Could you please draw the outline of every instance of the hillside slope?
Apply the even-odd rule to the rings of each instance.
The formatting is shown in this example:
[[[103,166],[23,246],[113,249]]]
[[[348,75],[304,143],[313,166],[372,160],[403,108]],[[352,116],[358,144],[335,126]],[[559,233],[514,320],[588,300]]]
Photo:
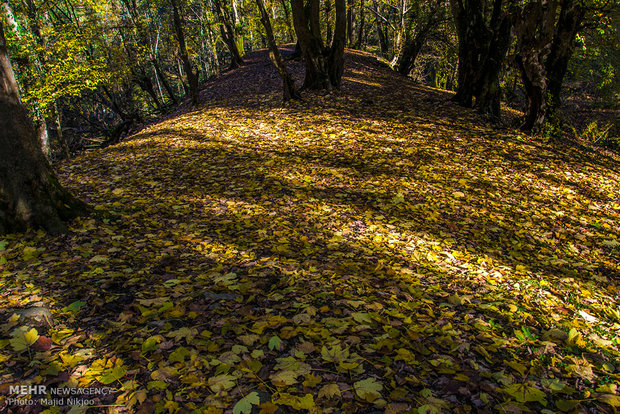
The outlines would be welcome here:
[[[20,350],[6,341],[0,342],[1,383],[61,383],[114,386],[118,391],[100,401],[118,411],[211,412],[245,412],[260,402],[260,412],[307,410],[314,412],[495,412],[560,411],[612,412],[619,404],[620,358],[620,166],[613,160],[483,123],[474,113],[451,104],[445,92],[416,85],[382,67],[370,55],[348,51],[343,89],[330,95],[306,93],[304,101],[280,106],[279,79],[262,52],[252,55],[247,65],[205,85],[202,94],[205,105],[151,126],[121,144],[79,157],[61,168],[62,183],[97,208],[118,213],[113,220],[82,219],[72,224],[74,234],[53,238],[35,232],[10,236],[3,242],[1,279],[2,317],[34,304],[51,309],[53,324],[39,323],[38,333],[54,340],[51,349],[40,344]],[[2,328],[3,338],[18,337],[25,322],[12,317]],[[300,83],[300,63],[290,63]]]

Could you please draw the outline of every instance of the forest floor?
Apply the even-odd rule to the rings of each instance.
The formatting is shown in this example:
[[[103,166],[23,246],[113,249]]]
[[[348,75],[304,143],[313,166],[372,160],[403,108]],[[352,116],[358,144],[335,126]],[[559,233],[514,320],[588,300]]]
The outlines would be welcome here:
[[[117,214],[106,219],[88,217],[71,222],[72,233],[54,238],[36,231],[0,237],[0,412],[38,412],[42,406],[16,406],[9,385],[79,386],[112,391],[86,400],[100,405],[88,412],[129,412],[286,413],[301,410],[317,413],[615,412],[620,405],[620,165],[616,160],[567,143],[549,141],[483,122],[474,112],[450,104],[448,93],[417,85],[389,71],[368,54],[348,51],[343,89],[328,95],[305,92],[305,101],[280,105],[280,80],[262,52],[251,55],[247,65],[203,86],[203,105],[150,126],[120,144],[79,156],[59,168],[62,183],[97,209]],[[300,64],[290,65],[300,81]],[[58,405],[45,412],[68,411]]]

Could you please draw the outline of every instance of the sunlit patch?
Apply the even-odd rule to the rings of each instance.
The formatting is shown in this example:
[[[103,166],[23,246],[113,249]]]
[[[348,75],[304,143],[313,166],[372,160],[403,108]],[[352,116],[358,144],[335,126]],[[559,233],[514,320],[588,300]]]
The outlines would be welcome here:
[[[575,148],[559,148],[511,130],[496,130],[478,120],[474,114],[445,102],[443,94],[372,69],[372,62],[363,61],[341,91],[328,96],[310,95],[304,102],[278,107],[276,92],[254,105],[243,97],[211,102],[196,111],[152,125],[121,144],[82,156],[61,168],[62,183],[108,216],[78,219],[71,224],[72,234],[55,239],[36,232],[0,238],[0,314],[7,322],[0,326],[0,373],[9,381],[52,382],[86,385],[109,382],[118,391],[108,403],[135,412],[143,401],[151,401],[165,412],[167,401],[197,408],[229,407],[252,392],[300,398],[310,394],[315,405],[337,412],[384,409],[357,398],[356,387],[378,393],[385,402],[419,400],[420,406],[433,403],[451,413],[463,404],[495,410],[506,401],[524,411],[542,411],[541,393],[550,412],[574,401],[588,407],[616,401],[619,318],[620,177],[617,171]],[[15,320],[16,311],[38,306],[51,310],[52,327]],[[29,343],[39,336],[50,338],[53,346],[38,351]]]

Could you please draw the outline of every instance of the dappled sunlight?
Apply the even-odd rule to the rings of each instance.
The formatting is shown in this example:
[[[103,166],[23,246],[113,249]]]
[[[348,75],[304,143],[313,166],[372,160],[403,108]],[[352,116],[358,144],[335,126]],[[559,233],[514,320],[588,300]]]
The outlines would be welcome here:
[[[261,109],[252,108],[243,97],[213,102],[198,110],[151,125],[123,143],[81,157],[61,167],[63,183],[109,217],[74,221],[72,235],[52,238],[38,232],[6,237],[1,250],[2,316],[40,302],[51,309],[57,322],[39,333],[51,337],[55,346],[33,359],[0,347],[0,361],[14,360],[17,367],[33,363],[54,380],[67,373],[79,384],[109,383],[118,389],[113,402],[126,409],[226,408],[256,389],[275,402],[310,395],[315,406],[346,412],[364,412],[398,402],[452,412],[459,410],[540,410],[544,406],[602,405],[620,379],[618,372],[620,313],[619,269],[620,174],[576,150],[559,150],[554,144],[481,123],[470,113],[438,99],[442,92],[407,83],[355,55],[364,62],[340,92],[278,107],[267,101]],[[3,331],[6,338],[19,323],[15,319]],[[371,383],[372,394],[356,392]]]

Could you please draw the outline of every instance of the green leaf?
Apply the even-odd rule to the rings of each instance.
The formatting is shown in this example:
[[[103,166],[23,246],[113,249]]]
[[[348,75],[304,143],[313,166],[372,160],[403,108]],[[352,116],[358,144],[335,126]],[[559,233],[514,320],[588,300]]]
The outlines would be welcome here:
[[[545,399],[546,395],[543,391],[536,388],[522,384],[512,384],[502,388],[503,391],[512,397],[518,402],[522,403],[531,402],[538,402],[546,406],[547,402]]]
[[[373,378],[368,378],[354,383],[354,386],[357,396],[363,400],[368,402],[372,402],[377,399],[381,397],[380,391],[384,387]]]
[[[233,408],[233,414],[247,414],[251,413],[252,406],[260,404],[260,400],[259,396],[257,392],[252,392],[237,402]]]
[[[174,352],[173,351],[169,357],[169,361],[172,362],[179,362],[183,363],[186,357],[190,356],[192,354],[189,350],[184,347],[178,347]]]
[[[159,346],[159,342],[161,342],[162,338],[161,336],[154,336],[147,338],[142,344],[142,352],[145,353],[156,350]]]
[[[277,351],[281,350],[282,345],[282,341],[278,336],[274,336],[270,338],[268,345],[269,349],[272,350],[276,349]]]
[[[104,375],[99,379],[100,382],[106,385],[110,384],[116,381],[121,379],[126,374],[127,370],[126,366],[120,365],[116,365],[110,369],[105,371]]]
[[[85,304],[86,306],[86,302],[80,301],[76,301],[63,308],[63,311],[69,311],[76,312],[80,310]]]

